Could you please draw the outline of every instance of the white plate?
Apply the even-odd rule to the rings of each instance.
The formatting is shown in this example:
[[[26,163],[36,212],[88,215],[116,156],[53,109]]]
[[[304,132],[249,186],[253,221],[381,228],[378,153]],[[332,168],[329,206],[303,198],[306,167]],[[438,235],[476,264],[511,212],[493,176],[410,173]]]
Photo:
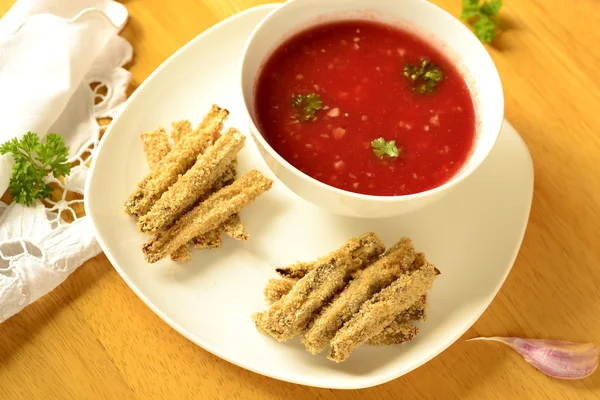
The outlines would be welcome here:
[[[255,149],[242,116],[238,77],[239,59],[244,42],[257,23],[275,6],[267,5],[243,12],[206,31],[181,49],[154,72],[132,96],[123,112],[112,124],[102,141],[93,164],[85,199],[86,209],[94,224],[100,244],[114,267],[133,290],[156,314],[190,340],[222,358],[247,369],[278,379],[306,385],[331,388],[363,388],[383,383],[405,374],[433,358],[460,337],[477,319],[490,303],[506,278],[517,255],[527,223],[532,198],[533,182],[532,162],[526,146],[512,127],[507,122],[493,152],[480,170],[440,202],[420,212],[396,219],[366,220],[330,215],[301,200],[280,183],[241,213],[251,237],[246,243],[225,239],[222,249],[194,253],[192,262],[180,265],[167,260],[151,265],[144,263],[140,246],[148,238],[137,231],[134,221],[123,213],[124,201],[147,170],[139,134],[175,120],[189,118],[196,124],[214,102],[231,110],[230,123],[248,134],[248,144],[240,155],[240,170],[256,168],[273,177]],[[334,364],[323,355],[313,356],[305,352],[298,340],[283,345],[257,332],[250,318],[253,312],[264,309],[263,288],[269,277],[274,276],[273,267],[311,259],[337,248],[348,238],[367,231],[376,231],[389,245],[404,235],[410,236],[442,272],[430,294],[429,316],[416,339],[402,346],[378,348],[363,345],[343,364]]]

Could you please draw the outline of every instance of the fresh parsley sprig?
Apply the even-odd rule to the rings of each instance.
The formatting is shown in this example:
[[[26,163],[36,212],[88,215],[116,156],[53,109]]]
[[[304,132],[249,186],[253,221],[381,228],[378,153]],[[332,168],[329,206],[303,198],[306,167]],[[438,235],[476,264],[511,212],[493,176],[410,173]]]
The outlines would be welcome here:
[[[20,140],[15,138],[0,145],[0,155],[12,154],[15,162],[9,186],[9,191],[15,202],[30,206],[34,200],[48,198],[55,189],[44,181],[50,169],[54,177],[68,176],[70,172],[70,166],[67,161],[69,151],[63,140],[62,136],[52,133],[47,135],[43,143],[37,134],[29,132]]]
[[[383,158],[384,156],[388,156],[393,158],[397,158],[400,154],[401,150],[400,148],[399,150],[395,143],[395,140],[387,141],[382,137],[374,140],[371,143],[372,150],[376,157]]]
[[[404,68],[404,76],[410,80],[412,84],[412,89],[415,93],[422,94],[426,94],[431,93],[442,80],[443,80],[444,76],[442,69],[437,65],[426,59],[421,59],[420,65],[407,64]]]
[[[293,107],[297,109],[296,115],[298,119],[305,122],[310,120],[315,117],[316,111],[323,109],[323,105],[320,96],[314,93],[306,95],[297,95],[292,98],[291,103]]]
[[[497,16],[503,4],[502,0],[485,0],[480,6],[480,0],[463,0],[463,7],[461,15],[461,19],[468,21],[474,21],[472,24],[473,31],[480,41],[487,43],[491,43],[496,36],[497,28],[505,29],[504,25],[499,20]]]

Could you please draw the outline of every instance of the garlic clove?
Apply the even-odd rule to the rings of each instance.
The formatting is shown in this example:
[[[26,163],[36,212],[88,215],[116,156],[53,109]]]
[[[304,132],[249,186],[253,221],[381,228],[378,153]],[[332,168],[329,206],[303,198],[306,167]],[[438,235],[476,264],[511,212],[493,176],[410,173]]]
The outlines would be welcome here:
[[[561,379],[582,379],[588,377],[597,369],[599,361],[598,356],[599,351],[592,343],[577,343],[566,341],[556,340],[534,339],[511,337],[477,337],[467,341],[495,341],[503,343],[511,347],[523,357],[526,362],[530,364],[543,373],[549,376]]]

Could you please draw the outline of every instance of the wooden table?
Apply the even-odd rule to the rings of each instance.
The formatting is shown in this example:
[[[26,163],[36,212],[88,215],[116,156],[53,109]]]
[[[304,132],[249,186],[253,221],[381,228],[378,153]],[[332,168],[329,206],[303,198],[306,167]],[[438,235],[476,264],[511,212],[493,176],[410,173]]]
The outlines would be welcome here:
[[[600,397],[600,372],[583,381],[557,381],[540,374],[509,349],[498,344],[458,342],[425,366],[388,384],[361,391],[335,391],[309,388],[269,379],[234,366],[210,354],[186,340],[155,315],[130,290],[102,254],[81,267],[63,285],[0,326],[0,399],[120,399],[183,398],[206,399],[440,399],[591,399]],[[509,28],[489,50],[500,72],[505,89],[506,115],[525,139],[533,155],[536,176],[535,193],[530,224],[517,263],[498,297],[464,338],[482,335],[512,335],[600,342],[600,227],[600,3],[596,0],[525,0],[507,2],[501,14]],[[133,44],[135,55],[130,67],[135,89],[154,69],[181,46],[213,24],[240,11],[268,1],[256,0],[123,0],[131,16],[123,35]],[[435,0],[454,15],[460,15],[460,0]],[[15,0],[0,0],[0,15],[10,7]]]

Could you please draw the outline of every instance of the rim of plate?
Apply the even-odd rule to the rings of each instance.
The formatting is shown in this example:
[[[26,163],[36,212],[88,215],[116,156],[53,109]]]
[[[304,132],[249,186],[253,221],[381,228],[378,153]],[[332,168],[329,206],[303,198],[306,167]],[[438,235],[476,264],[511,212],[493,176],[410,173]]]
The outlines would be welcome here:
[[[412,363],[407,363],[407,367],[385,374],[379,374],[376,378],[357,380],[360,384],[349,386],[325,385],[319,382],[304,381],[300,379],[294,379],[278,374],[277,370],[269,371],[259,370],[243,362],[238,362],[225,355],[218,349],[209,344],[200,344],[195,335],[174,321],[154,304],[138,287],[120,266],[106,245],[100,234],[99,236],[93,214],[90,210],[90,183],[96,169],[98,157],[96,156],[92,161],[90,168],[90,176],[86,183],[84,194],[84,204],[86,212],[96,233],[96,237],[103,251],[115,269],[133,292],[143,301],[145,305],[172,328],[191,342],[209,352],[230,363],[255,373],[285,382],[320,388],[349,390],[367,388],[383,384],[396,379],[420,367],[439,355],[455,342],[476,322],[489,306],[496,296],[511,271],[520,250],[527,226],[532,204],[533,192],[533,183],[530,191],[528,206],[523,217],[526,221],[520,233],[518,243],[513,252],[512,259],[508,267],[494,289],[490,294],[486,305],[476,312],[469,318],[465,318],[464,326],[460,333],[454,337],[447,336],[428,357]],[[105,134],[105,138],[112,134],[113,128],[120,119],[130,103],[142,92],[146,85],[170,63],[198,41],[203,39],[205,35],[249,14],[264,10],[270,10],[265,15],[265,17],[282,4],[272,3],[247,9],[221,21],[202,32],[175,52],[148,76],[127,101],[121,112],[111,123]],[[533,163],[525,142],[515,130],[516,135],[527,154],[533,181],[534,178]],[[101,140],[96,153],[102,152],[106,140]]]

